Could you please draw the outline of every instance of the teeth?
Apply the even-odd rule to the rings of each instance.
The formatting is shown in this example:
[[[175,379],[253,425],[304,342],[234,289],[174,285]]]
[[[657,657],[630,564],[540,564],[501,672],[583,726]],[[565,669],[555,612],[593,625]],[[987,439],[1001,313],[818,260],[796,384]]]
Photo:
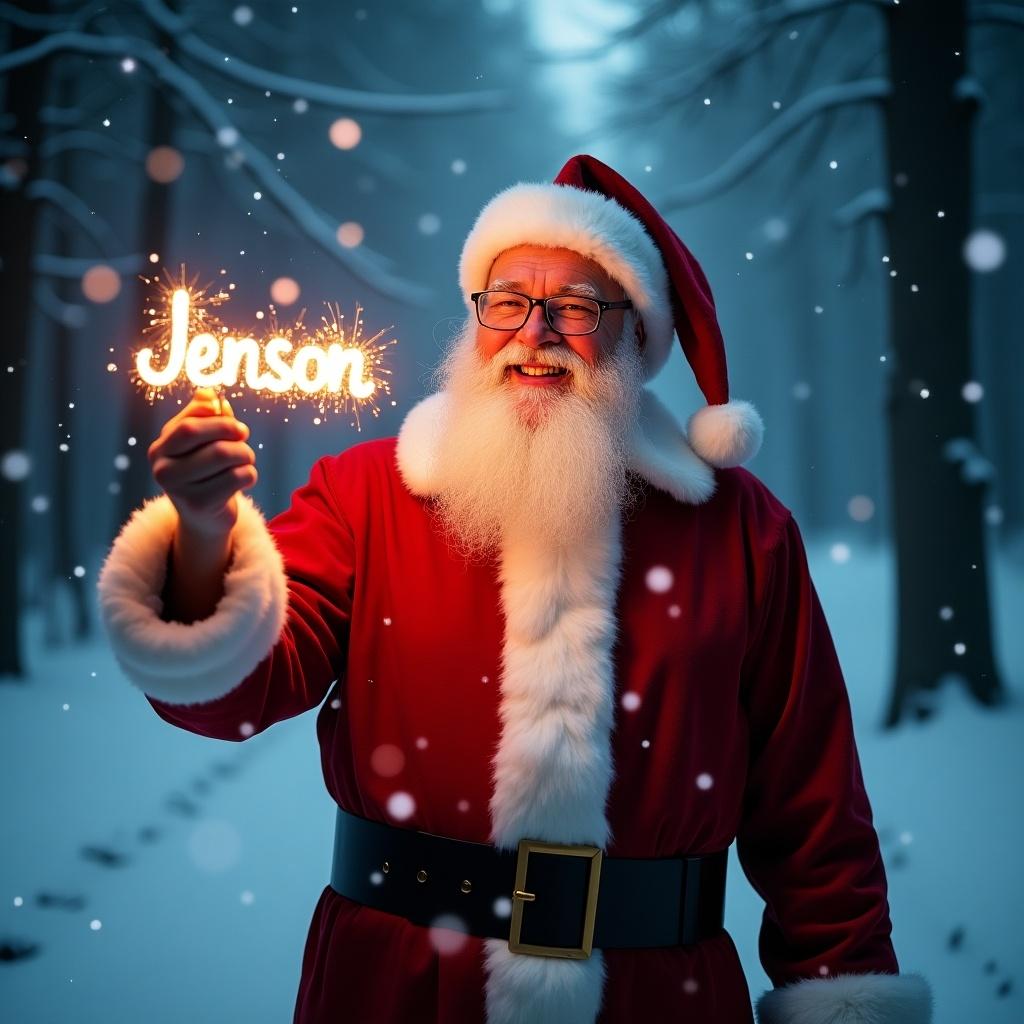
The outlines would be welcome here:
[[[565,372],[563,368],[555,367],[546,368],[538,367],[532,367],[519,365],[515,368],[523,374],[533,376],[561,376]]]

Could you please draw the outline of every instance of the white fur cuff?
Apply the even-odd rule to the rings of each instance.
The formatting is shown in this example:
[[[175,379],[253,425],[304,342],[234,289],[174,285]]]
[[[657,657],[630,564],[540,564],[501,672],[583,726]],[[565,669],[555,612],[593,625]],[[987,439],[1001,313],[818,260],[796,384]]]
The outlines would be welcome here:
[[[757,1001],[757,1024],[930,1024],[932,1017],[932,997],[930,987],[922,976],[915,974],[899,975],[876,973],[836,975],[831,978],[808,979],[764,993]]]
[[[150,500],[134,512],[115,541],[99,576],[98,587],[101,613],[116,658],[131,682],[152,698],[179,705],[209,702],[228,693],[250,674],[275,646],[285,623],[288,591],[284,563],[260,512],[247,495],[238,494],[238,517],[233,533],[233,557],[224,578],[224,594],[210,617],[190,624],[161,620],[162,600],[169,551],[178,519],[176,510],[166,494]]]

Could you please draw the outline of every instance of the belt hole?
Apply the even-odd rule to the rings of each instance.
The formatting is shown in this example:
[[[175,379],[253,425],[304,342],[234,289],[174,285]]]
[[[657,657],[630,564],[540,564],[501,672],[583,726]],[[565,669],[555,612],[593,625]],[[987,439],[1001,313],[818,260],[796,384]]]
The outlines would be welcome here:
[[[417,881],[422,883],[427,881],[428,876],[426,870],[420,869],[417,873],[416,877]]]
[[[382,870],[385,874],[390,872],[390,863],[385,860],[382,866]]]
[[[467,893],[471,892],[472,884],[470,880],[464,879],[461,884],[461,890],[463,893]]]

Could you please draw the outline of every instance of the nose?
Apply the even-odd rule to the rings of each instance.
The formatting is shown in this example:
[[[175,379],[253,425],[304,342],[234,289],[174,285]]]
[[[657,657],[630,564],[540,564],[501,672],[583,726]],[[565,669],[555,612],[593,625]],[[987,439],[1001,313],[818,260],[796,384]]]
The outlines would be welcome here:
[[[537,304],[530,312],[526,322],[518,331],[516,337],[525,344],[535,349],[546,343],[561,341],[561,335],[554,331],[547,322],[542,305]]]

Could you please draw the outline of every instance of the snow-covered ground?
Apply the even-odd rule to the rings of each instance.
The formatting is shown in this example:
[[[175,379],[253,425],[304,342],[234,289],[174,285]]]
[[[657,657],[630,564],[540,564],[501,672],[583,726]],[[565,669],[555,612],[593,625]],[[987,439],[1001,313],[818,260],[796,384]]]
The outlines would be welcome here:
[[[0,687],[0,771],[2,778],[0,869],[0,945],[13,960],[0,959],[0,1018],[25,1024],[171,1024],[236,1020],[278,1024],[291,1018],[306,928],[330,867],[333,808],[321,782],[313,713],[281,724],[241,745],[206,740],[167,726],[121,676],[102,644],[50,651],[30,643],[31,679]],[[850,689],[862,763],[889,874],[895,946],[902,970],[924,972],[936,992],[936,1024],[1018,1024],[1024,1017],[1020,915],[1022,826],[1018,789],[1024,774],[1024,726],[1021,697],[1024,664],[1024,570],[999,559],[993,573],[996,636],[1011,704],[996,714],[974,707],[956,688],[946,687],[937,719],[881,733],[892,649],[890,562],[885,552],[854,548],[848,562],[833,562],[827,542],[808,542],[809,558]],[[732,858],[726,916],[755,996],[769,984],[756,958],[761,905]]]

